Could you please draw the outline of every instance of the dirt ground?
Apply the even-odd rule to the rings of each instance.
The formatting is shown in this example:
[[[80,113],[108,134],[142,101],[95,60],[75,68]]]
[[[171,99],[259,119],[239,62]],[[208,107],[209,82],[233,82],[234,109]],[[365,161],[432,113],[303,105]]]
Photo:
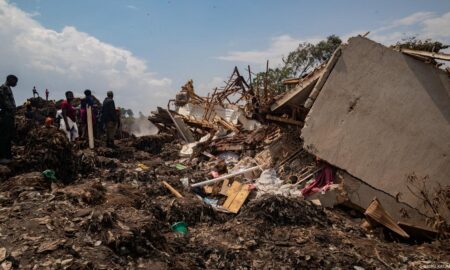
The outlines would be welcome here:
[[[9,166],[0,166],[0,261],[2,269],[357,269],[426,269],[450,267],[450,240],[438,240],[427,243],[407,243],[396,240],[382,230],[367,231],[360,226],[362,219],[358,213],[345,208],[325,209],[302,199],[265,195],[257,199],[251,195],[237,215],[219,212],[204,202],[181,183],[180,179],[185,177],[201,180],[206,178],[209,172],[204,160],[196,158],[183,170],[175,169],[181,144],[174,136],[167,134],[119,140],[117,149],[105,148],[102,141],[95,142],[98,146],[95,150],[83,149],[83,143],[69,144],[56,129],[39,127],[28,133],[19,128],[19,134],[27,134],[27,139],[19,137],[14,149],[16,160]],[[188,225],[189,234],[185,235],[171,231],[171,225],[182,220]],[[176,198],[162,184],[163,179],[183,194],[184,198]],[[47,168],[55,171],[57,180],[46,179],[41,173]],[[289,170],[301,170],[293,167]]]
[[[267,196],[248,202],[238,215],[220,213],[215,211],[182,186],[178,180],[184,173],[161,163],[157,168],[160,174],[136,171],[136,161],[132,159],[121,159],[120,149],[110,151],[109,155],[117,158],[99,156],[94,152],[94,163],[107,166],[93,167],[92,171],[67,184],[58,181],[52,182],[44,178],[39,171],[28,172],[8,178],[0,186],[1,209],[0,214],[1,229],[0,246],[6,249],[5,262],[10,262],[13,269],[363,269],[416,269],[420,266],[444,263],[450,261],[448,240],[419,244],[396,243],[364,230],[359,226],[361,220],[340,209],[326,210],[300,199],[288,199],[283,197]],[[172,231],[169,225],[182,220],[188,224],[189,233],[186,237]],[[165,179],[186,196],[178,200],[161,185],[161,179]],[[33,167],[21,165],[19,171]],[[75,154],[72,161],[77,161]]]

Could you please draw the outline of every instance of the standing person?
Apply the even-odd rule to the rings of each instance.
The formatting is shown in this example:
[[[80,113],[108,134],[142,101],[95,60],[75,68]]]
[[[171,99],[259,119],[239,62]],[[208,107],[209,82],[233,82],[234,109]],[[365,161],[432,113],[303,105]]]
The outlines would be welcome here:
[[[62,118],[63,122],[62,120],[60,124],[60,129],[61,129],[66,132],[67,136],[70,141],[72,141],[78,137],[78,128],[76,124],[76,110],[72,105],[71,103],[74,98],[73,92],[68,90],[65,94],[66,98],[61,104]]]
[[[102,121],[105,126],[106,130],[106,134],[107,146],[110,147],[115,147],[114,143],[114,139],[118,121],[116,112],[115,105],[113,98],[113,93],[112,91],[108,91],[102,107]]]
[[[34,86],[32,91],[33,93],[33,97],[34,99],[36,94],[39,98],[39,95],[37,91],[35,86]]]
[[[0,88],[0,163],[4,164],[9,163],[12,158],[11,143],[13,137],[15,132],[15,116],[16,106],[13,94],[11,88],[17,86],[18,78],[14,75],[8,75],[4,84]]]
[[[45,90],[46,101],[48,101],[49,93],[48,89]]]

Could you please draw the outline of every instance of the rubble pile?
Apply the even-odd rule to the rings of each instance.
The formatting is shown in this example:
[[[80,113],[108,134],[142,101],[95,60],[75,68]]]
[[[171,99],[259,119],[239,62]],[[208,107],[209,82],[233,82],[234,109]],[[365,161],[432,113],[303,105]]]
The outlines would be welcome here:
[[[17,110],[18,134],[14,147],[15,160],[6,166],[0,164],[0,266],[4,269],[394,269],[443,268],[450,263],[449,239],[444,231],[422,225],[413,215],[419,207],[403,203],[401,194],[393,198],[387,190],[374,191],[344,167],[339,167],[328,160],[348,150],[337,145],[307,144],[302,138],[304,131],[318,126],[307,126],[318,105],[307,102],[322,99],[326,93],[318,94],[317,83],[328,87],[325,81],[340,75],[332,72],[333,64],[339,65],[339,60],[330,60],[299,81],[297,86],[283,96],[273,97],[264,89],[256,89],[235,69],[224,87],[216,89],[207,98],[196,95],[192,81],[188,81],[166,108],[159,108],[148,119],[160,129],[157,135],[116,137],[116,148],[107,148],[101,139],[95,140],[95,147],[91,149],[83,139],[72,143],[55,127],[32,124],[23,118],[24,107]],[[52,111],[52,105],[37,98],[31,101],[36,110]],[[419,192],[436,204],[446,201]],[[349,115],[358,111],[358,103],[350,112],[345,108]],[[442,222],[446,223],[446,216],[436,212]],[[360,162],[357,157],[347,156],[355,162]],[[333,138],[337,133],[330,132],[326,134]],[[426,212],[420,212],[424,221]],[[362,96],[356,103],[365,101]]]
[[[25,146],[25,158],[28,162],[28,166],[35,170],[42,171],[46,169],[53,169],[61,179],[71,179],[76,174],[77,168],[76,160],[71,145],[64,134],[55,128],[51,128],[37,129],[30,132],[27,144]]]
[[[327,224],[327,219],[326,215],[321,208],[313,204],[309,201],[304,200],[300,198],[288,198],[281,196],[265,195],[250,203],[246,209],[238,217],[263,220],[269,224],[278,225],[296,225],[305,226],[314,224],[325,227]]]

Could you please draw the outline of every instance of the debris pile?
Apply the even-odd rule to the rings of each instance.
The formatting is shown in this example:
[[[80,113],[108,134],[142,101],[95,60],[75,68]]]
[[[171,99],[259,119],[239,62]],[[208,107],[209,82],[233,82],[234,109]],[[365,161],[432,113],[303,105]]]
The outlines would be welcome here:
[[[166,108],[158,108],[148,119],[160,130],[157,135],[116,137],[117,148],[105,148],[101,139],[95,142],[96,148],[90,150],[82,139],[71,144],[65,135],[56,128],[28,122],[23,116],[25,108],[19,106],[16,118],[19,125],[17,139],[13,148],[16,159],[7,166],[0,166],[0,263],[3,269],[325,269],[386,269],[443,268],[450,263],[449,240],[446,232],[423,224],[429,214],[406,194],[400,178],[386,178],[391,168],[406,163],[384,157],[382,171],[380,158],[371,155],[383,144],[372,141],[383,130],[391,130],[392,126],[380,124],[377,119],[366,118],[368,105],[373,110],[388,110],[371,99],[375,89],[361,90],[357,87],[347,94],[347,85],[357,85],[350,75],[364,67],[353,66],[353,50],[364,50],[365,46],[378,46],[363,38],[358,38],[336,52],[330,60],[297,81],[294,87],[283,96],[274,97],[265,89],[256,89],[235,69],[224,87],[215,89],[206,98],[196,95],[192,81],[187,82]],[[410,148],[395,148],[393,143],[403,143],[402,134],[396,127],[392,137],[384,136],[378,139],[389,142],[393,150],[385,152],[391,156],[399,152],[406,161]],[[399,59],[433,74],[435,67],[388,48],[381,48]],[[37,112],[47,115],[53,112],[53,105],[38,98],[30,101]],[[438,160],[439,167],[431,167],[427,172],[436,176],[450,176],[446,167]],[[414,146],[446,138],[424,132]],[[380,68],[364,58],[366,54],[356,53],[358,62],[366,68]],[[450,135],[447,122],[431,128],[438,134]],[[398,88],[386,90],[381,95],[395,100]],[[378,85],[372,77],[357,76],[359,85],[367,80],[370,85]],[[389,72],[400,78],[405,71],[401,66]],[[402,111],[391,109],[395,119],[401,121]],[[345,131],[351,138],[345,137],[339,128],[349,124]],[[430,195],[418,192],[431,201],[437,201]],[[448,217],[436,213],[444,224]],[[381,179],[374,182],[373,169]],[[384,80],[384,90],[392,80]],[[449,183],[442,180],[440,184],[446,188]]]

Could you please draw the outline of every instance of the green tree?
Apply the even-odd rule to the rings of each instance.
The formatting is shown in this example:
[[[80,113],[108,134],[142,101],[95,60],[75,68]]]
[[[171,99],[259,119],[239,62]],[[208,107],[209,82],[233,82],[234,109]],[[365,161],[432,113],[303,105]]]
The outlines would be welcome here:
[[[260,90],[263,90],[266,86],[272,94],[276,95],[281,93],[285,91],[285,87],[283,81],[288,78],[291,77],[291,73],[289,69],[284,67],[279,68],[269,69],[267,73],[263,72],[258,73],[253,80],[253,88],[257,87]],[[258,92],[262,94],[262,91]]]
[[[422,40],[418,39],[415,37],[408,37],[410,38],[403,39],[390,47],[402,48],[406,48],[409,49],[426,51],[431,52],[438,53],[440,50],[449,48],[450,46],[446,44],[444,44],[438,41],[436,41],[429,39]]]
[[[329,59],[332,55],[335,50],[340,46],[342,42],[340,38],[336,35],[332,35],[323,40],[316,44],[307,43],[303,43],[299,45],[297,49],[289,53],[287,57],[283,59],[285,66],[289,70],[292,77],[300,77],[312,69],[318,66]]]
[[[297,78],[312,70],[329,59],[335,50],[339,47],[342,42],[340,38],[336,35],[332,35],[321,41],[316,44],[308,43],[302,43],[293,51],[289,53],[287,57],[283,58],[283,63],[281,67],[272,68],[265,72],[257,73],[253,81],[253,88],[259,90],[258,93],[263,93],[261,90],[266,89],[273,95],[277,95],[286,91],[283,81],[289,78]]]

